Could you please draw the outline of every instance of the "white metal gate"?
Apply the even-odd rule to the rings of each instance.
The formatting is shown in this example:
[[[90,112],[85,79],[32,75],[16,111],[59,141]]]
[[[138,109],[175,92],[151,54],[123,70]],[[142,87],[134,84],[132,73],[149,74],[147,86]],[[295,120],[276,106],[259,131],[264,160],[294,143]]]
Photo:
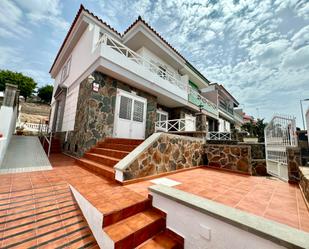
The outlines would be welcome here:
[[[270,122],[266,127],[264,131],[265,135],[265,145],[267,168],[267,172],[272,175],[276,176],[284,180],[288,181],[288,172],[287,157],[286,148],[289,146],[297,146],[296,131],[296,127],[295,118],[291,117],[281,116],[274,116]]]

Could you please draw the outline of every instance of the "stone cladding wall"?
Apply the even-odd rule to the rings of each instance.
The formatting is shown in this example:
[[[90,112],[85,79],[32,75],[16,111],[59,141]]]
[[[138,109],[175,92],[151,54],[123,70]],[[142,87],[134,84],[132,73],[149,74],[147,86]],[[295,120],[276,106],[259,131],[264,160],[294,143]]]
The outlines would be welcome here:
[[[257,176],[268,176],[267,171],[266,163],[265,150],[265,144],[263,143],[241,143],[242,145],[246,145],[251,147],[251,157],[252,157],[251,161],[252,171],[252,175]]]
[[[63,151],[78,157],[82,156],[84,152],[88,150],[100,140],[106,137],[111,137],[113,134],[114,118],[117,88],[130,92],[133,91],[138,95],[147,99],[146,122],[146,129],[145,133],[146,138],[154,132],[155,127],[157,103],[156,97],[130,86],[125,83],[99,72],[95,72],[92,74],[95,78],[95,82],[100,84],[99,92],[94,92],[91,85],[86,78],[80,85],[78,101],[76,114],[74,131],[67,132],[67,142],[64,143],[65,139],[65,132],[58,133],[57,136],[60,137],[63,145]]]
[[[301,161],[300,148],[296,147],[287,147],[286,150],[287,155],[288,173],[289,182],[296,183],[298,183],[300,179],[299,168],[301,165]]]
[[[309,208],[309,167],[301,167],[299,172],[300,180],[299,184],[306,200]]]
[[[251,157],[251,146],[241,145],[206,144],[204,148],[204,152],[207,156],[208,165],[214,167],[230,170],[243,173],[252,174]]]
[[[203,140],[189,137],[162,133],[162,135],[144,151],[125,169],[124,174],[124,180],[134,179],[147,176],[156,175],[161,173],[170,172],[175,170],[189,168],[198,166],[202,164],[203,144]]]

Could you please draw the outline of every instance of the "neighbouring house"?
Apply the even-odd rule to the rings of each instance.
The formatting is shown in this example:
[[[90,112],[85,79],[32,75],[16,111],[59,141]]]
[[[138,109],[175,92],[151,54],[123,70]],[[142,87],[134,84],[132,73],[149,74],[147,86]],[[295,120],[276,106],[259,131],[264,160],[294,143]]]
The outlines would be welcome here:
[[[218,106],[218,120],[215,120],[209,123],[209,131],[229,132],[233,129],[239,129],[243,123],[243,113],[241,108],[239,108],[239,104],[237,100],[229,93],[223,85],[216,83],[212,83],[207,87],[202,89],[202,95]]]
[[[255,123],[255,121],[254,117],[249,115],[245,113],[243,113],[243,123],[252,123],[250,122]]]
[[[64,150],[80,155],[99,140],[105,137],[144,139],[157,131],[173,132],[186,131],[195,132],[197,125],[196,114],[201,111],[205,116],[210,131],[229,131],[232,124],[236,127],[242,121],[241,116],[237,119],[237,112],[233,109],[238,106],[238,102],[220,85],[211,83],[176,50],[148,24],[140,16],[122,35],[85,8],[81,6],[50,70],[51,77],[55,79],[53,96],[51,107],[50,126],[61,138]],[[215,98],[208,97],[207,90],[219,87],[219,97]],[[225,100],[230,101],[227,106],[223,106]]]

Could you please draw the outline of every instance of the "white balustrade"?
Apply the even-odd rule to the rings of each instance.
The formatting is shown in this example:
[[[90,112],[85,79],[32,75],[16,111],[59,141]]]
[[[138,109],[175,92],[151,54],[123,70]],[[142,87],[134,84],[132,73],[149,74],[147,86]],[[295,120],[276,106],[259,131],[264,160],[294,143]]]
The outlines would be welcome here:
[[[191,86],[187,86],[189,87],[189,98],[190,102],[194,103],[195,105],[200,106],[204,109],[213,113],[216,114],[218,113],[218,109],[217,105],[210,101],[199,93],[198,91]],[[191,99],[190,97],[191,95]]]
[[[155,130],[156,132],[160,131],[167,132],[171,132],[190,131],[195,131],[195,120],[193,119],[188,118],[184,119],[177,119],[162,121],[157,121],[155,124]],[[191,128],[194,127],[193,129]]]
[[[207,140],[231,140],[231,133],[229,132],[208,132],[207,135]]]
[[[24,122],[26,123],[18,122],[16,125],[16,126],[23,127],[25,131],[32,131],[37,132],[41,131],[44,132],[48,130],[48,125],[44,124],[30,123]]]
[[[99,44],[103,44],[113,49],[118,52],[124,56],[128,59],[135,62],[140,65],[152,72],[158,75],[162,78],[182,89],[187,90],[187,84],[183,82],[180,80],[180,76],[176,74],[173,72],[167,70],[163,70],[157,65],[149,61],[145,58],[134,51],[130,49],[109,35],[105,33],[100,37]]]

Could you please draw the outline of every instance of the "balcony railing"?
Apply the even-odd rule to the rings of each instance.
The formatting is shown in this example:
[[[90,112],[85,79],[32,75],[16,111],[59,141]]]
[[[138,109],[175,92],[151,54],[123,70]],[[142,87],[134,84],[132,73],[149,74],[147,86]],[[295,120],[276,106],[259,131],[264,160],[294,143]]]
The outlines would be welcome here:
[[[235,111],[234,112],[234,116],[235,120],[240,121],[238,122],[243,123],[243,115]]]
[[[185,118],[187,119],[177,119],[171,120],[159,121],[155,122],[155,130],[156,132],[161,131],[167,132],[174,131],[172,132],[189,131],[194,131],[196,130],[196,126],[195,119]]]
[[[101,37],[99,41],[99,44],[103,44],[114,50],[118,52],[128,59],[142,66],[147,69],[151,72],[170,82],[171,84],[175,85],[181,89],[187,90],[187,84],[183,82],[180,80],[180,76],[174,73],[167,70],[163,70],[157,65],[149,61],[145,58],[127,47],[120,42],[108,35],[108,34],[104,33]]]
[[[201,107],[205,110],[215,115],[219,114],[218,113],[218,110],[217,105],[213,103],[200,94],[197,90],[190,86],[188,86],[189,88],[189,94],[188,99],[189,101],[197,106]]]
[[[234,112],[233,108],[228,107],[227,105],[219,101],[219,109],[231,116],[234,116]]]
[[[207,135],[207,140],[231,140],[231,133],[229,132],[208,132]]]

